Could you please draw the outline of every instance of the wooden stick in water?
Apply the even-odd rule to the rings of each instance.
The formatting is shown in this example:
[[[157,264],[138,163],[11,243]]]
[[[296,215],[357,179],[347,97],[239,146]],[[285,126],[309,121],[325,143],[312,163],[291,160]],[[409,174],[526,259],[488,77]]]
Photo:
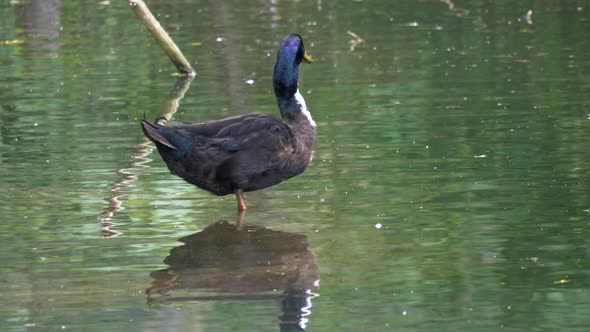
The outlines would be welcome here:
[[[129,0],[129,4],[139,18],[144,24],[160,45],[173,63],[177,67],[178,71],[191,77],[195,76],[195,71],[185,57],[178,47],[156,19],[151,12],[143,0]]]

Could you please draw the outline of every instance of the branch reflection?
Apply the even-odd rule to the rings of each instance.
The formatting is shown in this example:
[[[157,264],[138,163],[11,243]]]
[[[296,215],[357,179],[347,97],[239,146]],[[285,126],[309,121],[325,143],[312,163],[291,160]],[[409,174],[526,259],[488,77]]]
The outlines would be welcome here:
[[[164,261],[170,268],[151,272],[152,284],[146,291],[148,304],[189,301],[254,300],[273,300],[280,301],[282,314],[279,318],[281,331],[304,331],[311,311],[312,299],[319,295],[315,292],[319,286],[319,274],[314,255],[310,251],[306,236],[287,232],[278,231],[256,226],[247,225],[238,220],[238,225],[231,224],[226,221],[215,222],[200,232],[178,239],[185,244],[172,249]]]
[[[103,199],[109,203],[107,209],[96,217],[100,222],[100,226],[99,230],[104,233],[106,238],[111,238],[124,234],[114,229],[117,225],[114,221],[115,214],[124,209],[122,198],[127,195],[128,190],[139,177],[137,169],[150,167],[146,164],[153,160],[148,157],[152,152],[152,143],[142,135],[143,142],[136,145],[135,150],[131,157],[133,160],[130,167],[120,168],[115,171],[125,176],[116,182],[109,188],[110,196]],[[177,112],[180,102],[190,87],[190,83],[195,78],[188,76],[177,79],[168,96],[162,103],[162,116],[169,119]]]

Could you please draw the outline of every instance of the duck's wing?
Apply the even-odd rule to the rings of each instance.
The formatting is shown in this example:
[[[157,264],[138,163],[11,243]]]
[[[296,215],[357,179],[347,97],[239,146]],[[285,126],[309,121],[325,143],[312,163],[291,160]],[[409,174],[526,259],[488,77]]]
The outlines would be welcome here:
[[[280,120],[273,116],[267,114],[251,113],[247,114],[238,115],[221,119],[202,122],[195,122],[183,121],[184,125],[178,126],[195,135],[213,138],[214,137],[226,136],[228,128],[234,128],[238,127],[253,128],[256,126],[264,125],[273,122],[283,123]]]
[[[247,149],[280,149],[281,145],[289,144],[293,137],[290,129],[284,122],[273,116],[265,114],[252,113],[216,120],[170,127],[148,122],[147,120],[142,120],[142,128],[147,137],[159,146],[174,150],[176,156],[181,157],[190,152],[208,151],[208,155],[214,155],[223,159],[223,154],[233,153]],[[217,148],[221,151],[213,151]]]
[[[219,165],[216,169],[217,178],[221,181],[226,181],[247,191],[266,187],[280,182],[286,178],[285,169],[290,162],[293,155],[294,144],[295,140],[290,127],[276,117],[266,115],[245,118],[239,123],[233,123],[223,127],[210,142],[217,145],[218,149],[230,154]]]
[[[293,153],[295,139],[290,127],[276,117],[262,114],[249,114],[246,115],[202,123],[168,127],[142,120],[142,127],[147,137],[154,142],[171,172],[196,185],[219,195],[231,193],[237,186],[247,191],[259,189],[278,183],[293,175],[285,173]]]
[[[240,121],[229,121],[221,128],[217,131],[216,135],[208,140],[208,145],[212,148],[216,147],[226,153],[230,153],[227,163],[234,164],[247,174],[255,173],[276,162],[284,152],[290,148],[294,139],[291,130],[284,122],[273,116],[262,114],[254,114],[240,118]]]

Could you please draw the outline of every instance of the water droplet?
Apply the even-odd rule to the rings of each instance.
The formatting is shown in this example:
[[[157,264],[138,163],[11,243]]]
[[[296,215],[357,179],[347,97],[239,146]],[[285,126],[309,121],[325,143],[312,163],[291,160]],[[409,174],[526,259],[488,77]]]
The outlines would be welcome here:
[[[219,42],[223,41],[223,38],[222,37],[218,37],[217,36],[216,41]]]
[[[250,85],[254,84],[254,80],[253,79],[249,79],[245,81],[245,83]]]

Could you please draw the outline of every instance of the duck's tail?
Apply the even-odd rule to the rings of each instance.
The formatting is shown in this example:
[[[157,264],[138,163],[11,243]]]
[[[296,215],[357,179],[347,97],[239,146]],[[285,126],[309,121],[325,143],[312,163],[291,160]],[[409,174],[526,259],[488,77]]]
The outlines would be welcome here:
[[[162,119],[166,119],[162,117],[158,117],[152,124],[148,120],[144,117],[141,121],[142,131],[143,129],[144,134],[149,140],[153,142],[157,145],[161,144],[171,149],[175,150],[179,149],[175,145],[170,142],[166,137],[161,134],[160,129],[164,127],[157,122]]]

